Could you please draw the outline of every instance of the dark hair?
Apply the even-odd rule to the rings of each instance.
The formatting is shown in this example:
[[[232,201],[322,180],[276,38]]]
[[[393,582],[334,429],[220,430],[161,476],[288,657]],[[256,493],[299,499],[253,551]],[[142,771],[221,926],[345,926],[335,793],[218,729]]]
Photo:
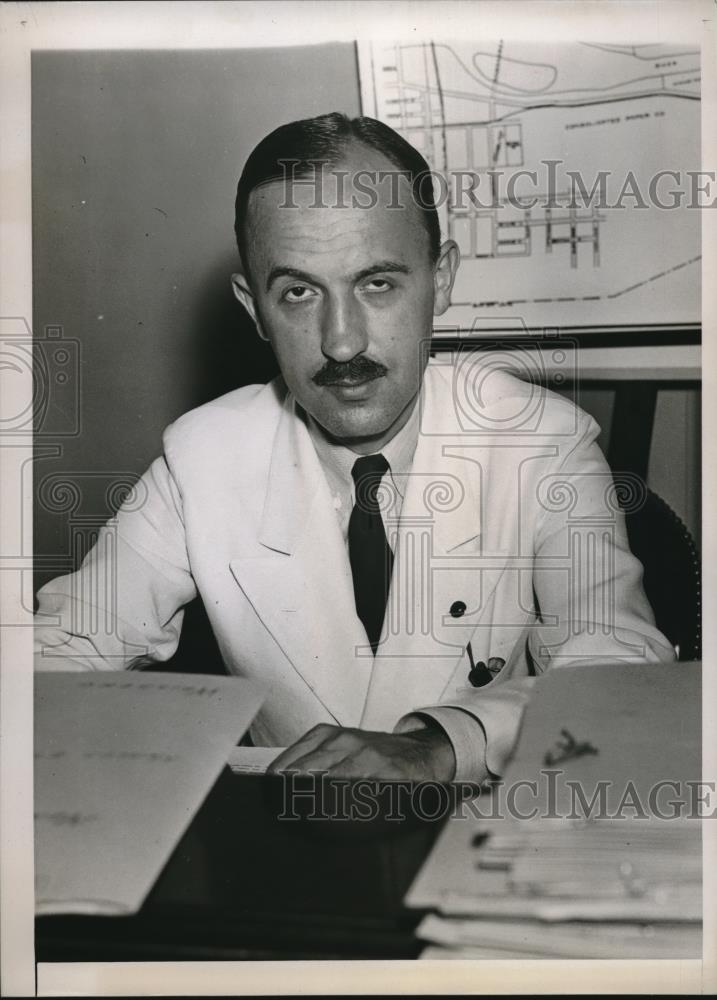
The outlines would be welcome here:
[[[298,179],[305,178],[316,170],[318,160],[333,166],[339,161],[347,146],[353,139],[380,152],[405,174],[410,182],[414,202],[421,212],[429,240],[429,251],[434,262],[438,258],[441,242],[439,221],[434,199],[431,172],[426,160],[416,149],[394,130],[380,121],[366,117],[350,118],[338,111],[316,117],[291,122],[277,128],[260,141],[249,156],[238,183],[235,205],[235,234],[240,255],[246,269],[246,220],[250,193],[262,184],[292,176]],[[294,163],[287,171],[287,161]]]

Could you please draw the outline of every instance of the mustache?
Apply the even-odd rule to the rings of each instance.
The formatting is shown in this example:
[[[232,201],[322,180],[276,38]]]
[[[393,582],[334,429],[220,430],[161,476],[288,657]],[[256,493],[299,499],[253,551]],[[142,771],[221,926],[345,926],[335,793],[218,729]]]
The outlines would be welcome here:
[[[382,364],[362,355],[354,358],[347,362],[338,362],[331,360],[327,361],[323,368],[313,376],[312,381],[319,386],[324,386],[343,382],[371,380],[386,376],[388,369]]]

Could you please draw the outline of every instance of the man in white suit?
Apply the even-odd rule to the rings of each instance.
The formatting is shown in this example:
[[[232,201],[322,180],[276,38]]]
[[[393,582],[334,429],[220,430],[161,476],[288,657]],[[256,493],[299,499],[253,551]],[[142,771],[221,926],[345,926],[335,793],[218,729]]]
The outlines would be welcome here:
[[[229,672],[260,679],[268,695],[250,731],[257,745],[287,747],[273,767],[366,777],[481,781],[501,772],[514,744],[534,674],[560,665],[670,661],[675,653],[656,627],[641,585],[641,567],[630,552],[610,473],[596,443],[597,424],[572,404],[492,365],[480,354],[428,361],[433,318],[447,309],[459,260],[455,242],[442,242],[425,160],[399,136],[382,123],[334,114],[281,127],[262,141],[249,158],[238,187],[235,224],[243,269],[233,277],[234,290],[275,352],[283,376],[269,385],[241,388],[184,416],[165,432],[164,449],[76,573],[42,587],[36,628],[38,669],[114,669],[168,660],[178,644],[184,606],[200,593]]]

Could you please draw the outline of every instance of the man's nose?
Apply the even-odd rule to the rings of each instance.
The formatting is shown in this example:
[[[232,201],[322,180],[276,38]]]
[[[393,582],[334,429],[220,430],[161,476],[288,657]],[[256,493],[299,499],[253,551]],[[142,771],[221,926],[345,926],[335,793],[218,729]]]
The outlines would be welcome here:
[[[326,357],[338,362],[349,361],[366,350],[368,346],[368,337],[360,307],[350,296],[346,298],[332,298],[327,302],[322,319],[322,352]]]

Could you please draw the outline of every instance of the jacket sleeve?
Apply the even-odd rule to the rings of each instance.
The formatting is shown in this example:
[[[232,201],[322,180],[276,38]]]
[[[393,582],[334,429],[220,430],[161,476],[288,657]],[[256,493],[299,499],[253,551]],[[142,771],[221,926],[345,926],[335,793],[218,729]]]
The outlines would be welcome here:
[[[427,716],[444,729],[453,743],[457,764],[456,779],[481,781],[492,775],[501,775],[518,739],[521,718],[534,682],[533,674],[564,665],[598,666],[607,663],[654,663],[675,661],[675,651],[658,629],[642,586],[642,566],[629,549],[624,519],[610,469],[596,441],[599,428],[592,418],[582,413],[579,436],[559,454],[551,469],[531,484],[531,494],[523,500],[535,505],[533,564],[533,586],[537,618],[526,629],[503,669],[489,685],[479,688],[464,687],[446,703],[403,718],[397,728],[403,732]],[[475,724],[472,744],[466,735],[466,716]]]
[[[196,594],[186,549],[180,492],[163,457],[153,462],[119,512],[100,530],[97,541],[76,572],[51,581],[38,591],[38,610],[35,617],[35,670],[107,670],[137,667],[151,661],[167,661],[177,649],[184,607]]]

